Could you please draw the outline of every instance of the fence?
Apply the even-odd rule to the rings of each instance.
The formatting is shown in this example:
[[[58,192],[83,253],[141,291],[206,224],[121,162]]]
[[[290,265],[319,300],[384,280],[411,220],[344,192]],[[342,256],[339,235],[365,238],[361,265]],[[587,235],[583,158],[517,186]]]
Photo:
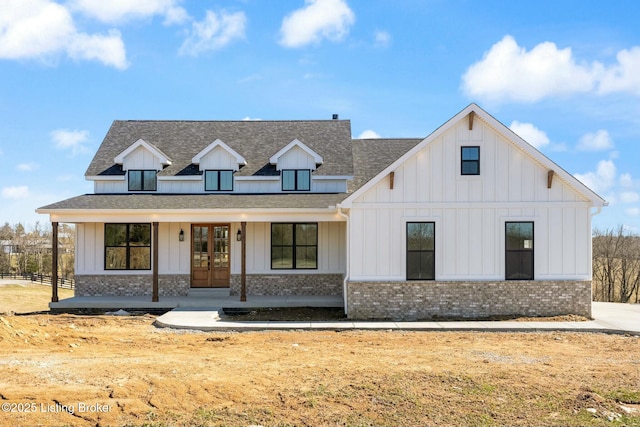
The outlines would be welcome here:
[[[52,277],[49,275],[35,274],[24,274],[4,273],[0,272],[0,279],[25,280],[30,280],[31,282],[50,285],[52,284]],[[74,289],[75,285],[74,280],[61,278],[59,276],[58,281],[58,288]]]

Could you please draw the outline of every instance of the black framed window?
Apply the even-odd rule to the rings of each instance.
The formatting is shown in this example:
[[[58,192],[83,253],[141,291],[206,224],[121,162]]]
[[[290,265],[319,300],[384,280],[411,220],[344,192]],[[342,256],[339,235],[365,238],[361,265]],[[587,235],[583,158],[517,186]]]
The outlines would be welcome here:
[[[151,224],[134,224],[106,223],[105,228],[104,244],[105,246],[105,270],[147,270],[151,269]]]
[[[129,191],[156,191],[157,187],[157,170],[128,170],[128,187]]]
[[[233,191],[233,170],[205,170],[205,191]]]
[[[506,280],[534,280],[534,222],[506,222],[505,227],[505,247],[506,251],[505,262],[505,276]]]
[[[310,191],[310,185],[311,171],[307,169],[299,169],[297,170],[282,170],[281,174],[282,178],[282,191]]]
[[[318,223],[271,223],[271,269],[317,269]]]
[[[476,146],[462,146],[461,149],[461,175],[480,175],[480,147]]]
[[[407,246],[406,271],[407,280],[435,280],[435,222],[408,222],[406,226]]]

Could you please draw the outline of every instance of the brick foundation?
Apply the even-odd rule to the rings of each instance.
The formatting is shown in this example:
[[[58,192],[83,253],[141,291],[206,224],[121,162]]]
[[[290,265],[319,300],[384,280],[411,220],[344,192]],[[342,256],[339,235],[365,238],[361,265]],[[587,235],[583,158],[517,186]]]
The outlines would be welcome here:
[[[272,296],[303,295],[313,296],[326,295],[342,295],[343,285],[343,274],[247,274],[246,284],[248,295],[268,295]],[[241,279],[240,275],[231,275],[230,295],[240,295]]]
[[[439,318],[485,318],[493,316],[548,316],[574,314],[591,317],[591,281],[514,281],[492,282],[436,282],[432,281],[416,282],[357,282],[351,281],[347,283],[348,318],[353,319],[379,319],[412,320]]]
[[[75,294],[77,296],[152,296],[152,275],[139,275],[76,275]],[[158,275],[158,286],[159,296],[187,296],[190,285],[190,275],[177,275]]]

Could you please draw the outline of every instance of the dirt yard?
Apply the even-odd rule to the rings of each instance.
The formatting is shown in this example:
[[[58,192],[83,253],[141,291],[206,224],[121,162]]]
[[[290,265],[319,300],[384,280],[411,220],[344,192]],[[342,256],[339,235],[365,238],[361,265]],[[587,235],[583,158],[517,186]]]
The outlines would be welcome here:
[[[548,425],[640,425],[640,337],[592,334],[554,333],[360,332],[300,332],[198,333],[154,328],[154,316],[123,317],[62,315],[0,316],[0,426],[313,426]]]

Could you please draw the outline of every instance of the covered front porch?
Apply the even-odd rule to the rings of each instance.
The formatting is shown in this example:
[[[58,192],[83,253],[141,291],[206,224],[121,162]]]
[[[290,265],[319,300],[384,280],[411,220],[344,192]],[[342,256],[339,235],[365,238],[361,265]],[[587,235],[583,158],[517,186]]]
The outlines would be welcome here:
[[[76,296],[48,304],[52,311],[68,311],[88,309],[110,311],[122,309],[127,310],[146,310],[159,311],[177,308],[244,308],[248,309],[263,308],[308,307],[339,308],[344,307],[342,295],[311,296],[291,295],[248,295],[245,301],[241,301],[239,297],[230,295],[228,289],[217,289],[209,291],[193,290],[186,296],[169,296],[161,298],[157,301],[152,301],[146,296]]]
[[[303,208],[190,210],[176,209],[131,209],[117,212],[103,210],[50,212],[52,219],[76,224],[75,297],[61,302],[52,291],[51,309],[91,308],[166,308],[203,306],[231,307],[247,302],[246,307],[344,307],[343,287],[346,270],[346,220],[335,208]],[[58,221],[53,221],[53,248],[57,247]],[[57,254],[54,250],[52,263],[57,264]],[[165,202],[175,202],[171,196]]]

